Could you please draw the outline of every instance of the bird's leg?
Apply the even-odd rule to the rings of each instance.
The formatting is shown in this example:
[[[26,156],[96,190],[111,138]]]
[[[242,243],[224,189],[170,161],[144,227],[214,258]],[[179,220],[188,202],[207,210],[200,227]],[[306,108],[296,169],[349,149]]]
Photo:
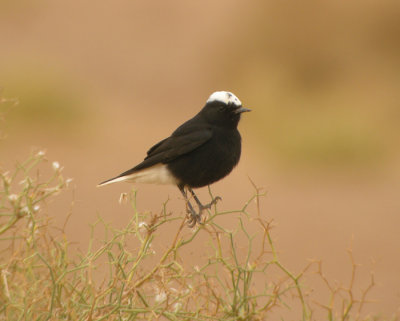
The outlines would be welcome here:
[[[211,209],[211,206],[217,203],[217,201],[221,200],[221,197],[217,196],[214,198],[213,198],[211,202],[205,205],[202,204],[194,192],[191,188],[188,188],[192,195],[199,207],[199,215],[201,215],[202,211],[205,209]]]
[[[200,213],[196,213],[191,204],[184,189],[184,187],[179,185],[178,187],[180,190],[185,199],[188,209],[188,215],[189,213],[188,222],[188,226],[191,228],[195,226],[197,222],[201,224],[201,210]]]

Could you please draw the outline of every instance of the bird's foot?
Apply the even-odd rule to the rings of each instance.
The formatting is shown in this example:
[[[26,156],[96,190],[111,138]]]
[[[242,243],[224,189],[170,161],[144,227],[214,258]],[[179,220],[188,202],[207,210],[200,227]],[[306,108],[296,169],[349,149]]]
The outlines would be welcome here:
[[[199,202],[198,201],[199,210],[198,214],[193,208],[192,206],[188,207],[188,221],[187,223],[190,228],[194,227],[197,223],[203,225],[204,223],[202,220],[202,212],[207,209],[207,210],[212,208],[210,207],[215,204],[222,199],[222,198],[218,196],[214,198],[213,198],[211,202],[205,205],[204,205]]]
[[[199,224],[203,224],[201,218],[201,214],[202,210],[199,211],[199,213],[196,212],[190,202],[187,199],[187,223],[188,227],[193,228],[197,223]]]
[[[192,209],[188,209],[187,222],[187,224],[189,228],[193,228],[196,224],[204,224],[202,221],[201,215],[201,211],[198,213],[197,213]]]

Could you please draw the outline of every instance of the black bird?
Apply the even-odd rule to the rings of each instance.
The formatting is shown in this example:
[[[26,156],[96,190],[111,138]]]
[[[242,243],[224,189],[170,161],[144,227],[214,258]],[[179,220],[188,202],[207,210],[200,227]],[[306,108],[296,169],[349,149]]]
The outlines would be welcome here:
[[[209,185],[221,179],[230,173],[239,161],[241,152],[241,137],[237,128],[242,113],[251,110],[243,107],[241,102],[234,94],[224,91],[220,91],[212,93],[202,110],[195,116],[176,129],[171,136],[161,141],[149,149],[144,160],[133,168],[99,184],[100,186],[122,181],[145,183],[176,184],[186,200],[190,216],[188,224],[191,228],[197,223],[201,223],[201,215],[203,210],[210,207],[220,198],[216,197],[212,202],[203,206],[192,189]],[[189,189],[199,207],[198,214],[193,208],[184,189]]]

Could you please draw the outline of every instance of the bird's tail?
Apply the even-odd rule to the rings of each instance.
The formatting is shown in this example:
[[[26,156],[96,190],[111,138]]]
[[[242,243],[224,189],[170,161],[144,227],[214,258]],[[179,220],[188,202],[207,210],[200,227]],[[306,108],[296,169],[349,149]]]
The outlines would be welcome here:
[[[100,183],[98,187],[118,182],[124,181],[140,183],[166,184],[178,184],[177,180],[168,169],[166,165],[162,164],[156,164],[156,165],[146,168],[139,170],[132,171],[132,170],[123,173],[116,177],[112,178]]]
[[[97,187],[99,187],[111,184],[118,182],[124,181],[130,178],[126,176],[118,176],[113,178],[112,178],[104,181],[98,184]]]

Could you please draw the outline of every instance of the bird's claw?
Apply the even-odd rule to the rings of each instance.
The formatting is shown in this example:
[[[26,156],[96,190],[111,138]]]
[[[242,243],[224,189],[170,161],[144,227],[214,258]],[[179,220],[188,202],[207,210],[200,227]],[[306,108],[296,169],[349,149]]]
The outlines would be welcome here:
[[[211,206],[216,204],[217,202],[222,200],[223,199],[219,196],[214,197],[211,202],[205,205],[203,205],[200,203],[198,204],[199,208],[199,213],[196,213],[192,208],[188,210],[188,227],[193,228],[197,223],[202,225],[205,223],[203,222],[202,221],[202,212],[206,209],[211,209]]]
[[[188,227],[193,228],[197,223],[202,224],[203,224],[202,220],[201,219],[202,209],[199,210],[199,213],[196,212],[193,208],[189,202],[187,205],[187,223]]]
[[[205,224],[202,221],[201,217],[201,213],[199,213],[188,211],[188,219],[187,223],[188,227],[192,228],[197,224]]]

